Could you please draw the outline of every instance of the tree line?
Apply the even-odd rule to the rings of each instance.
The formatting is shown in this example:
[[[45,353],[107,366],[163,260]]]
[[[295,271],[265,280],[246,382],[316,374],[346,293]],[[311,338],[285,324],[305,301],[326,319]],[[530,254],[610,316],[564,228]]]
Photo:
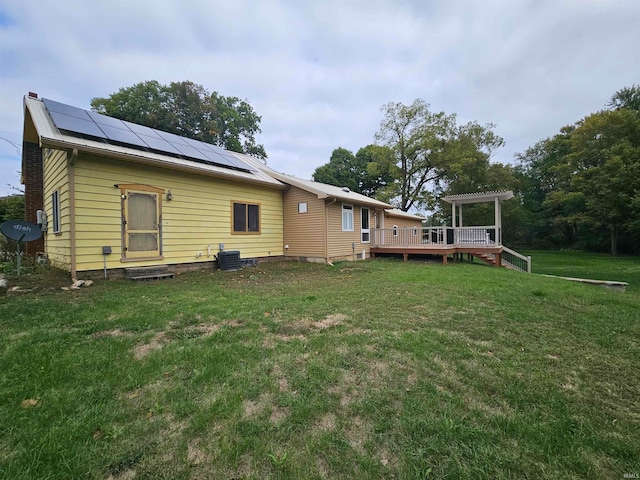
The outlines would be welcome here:
[[[316,169],[313,175],[314,180],[341,186],[391,203],[405,211],[429,212],[428,221],[432,224],[450,223],[450,209],[439,200],[444,195],[495,190],[513,190],[517,198],[503,204],[503,237],[506,244],[539,248],[571,248],[640,254],[640,220],[640,86],[633,85],[617,91],[604,108],[560,129],[558,134],[538,142],[524,152],[517,154],[513,165],[490,161],[491,154],[505,143],[494,131],[495,125],[472,122],[458,125],[455,114],[431,111],[429,105],[419,98],[410,105],[391,103],[382,106],[383,118],[374,139],[377,143],[363,147],[355,154],[344,148],[335,148],[328,163]],[[464,212],[467,224],[488,225],[493,223],[493,206],[488,204],[468,205]]]

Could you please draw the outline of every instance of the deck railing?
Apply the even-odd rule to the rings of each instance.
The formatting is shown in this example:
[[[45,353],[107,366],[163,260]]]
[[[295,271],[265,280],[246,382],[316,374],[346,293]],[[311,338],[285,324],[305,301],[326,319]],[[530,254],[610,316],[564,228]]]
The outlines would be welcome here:
[[[403,247],[437,245],[443,246],[447,245],[456,246],[495,246],[500,244],[496,240],[499,236],[499,229],[493,226],[453,227],[438,226],[434,227],[413,227],[372,229],[372,247]]]
[[[503,246],[503,251],[501,255],[501,263],[508,268],[522,272],[531,273],[531,256],[525,256],[515,251]]]

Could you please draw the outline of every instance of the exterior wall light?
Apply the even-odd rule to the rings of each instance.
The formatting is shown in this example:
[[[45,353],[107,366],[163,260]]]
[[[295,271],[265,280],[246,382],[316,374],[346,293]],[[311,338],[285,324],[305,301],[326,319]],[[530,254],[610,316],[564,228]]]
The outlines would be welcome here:
[[[166,195],[166,199],[169,201],[170,201],[174,198],[173,197],[171,190],[169,189]]]

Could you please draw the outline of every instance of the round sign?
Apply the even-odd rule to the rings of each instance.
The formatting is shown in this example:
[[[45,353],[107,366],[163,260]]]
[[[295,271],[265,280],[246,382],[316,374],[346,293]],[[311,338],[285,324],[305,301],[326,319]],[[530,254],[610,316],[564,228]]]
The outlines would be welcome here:
[[[39,239],[42,235],[42,231],[38,225],[29,222],[17,220],[8,220],[0,225],[0,231],[8,238],[12,240],[27,242],[33,241]]]

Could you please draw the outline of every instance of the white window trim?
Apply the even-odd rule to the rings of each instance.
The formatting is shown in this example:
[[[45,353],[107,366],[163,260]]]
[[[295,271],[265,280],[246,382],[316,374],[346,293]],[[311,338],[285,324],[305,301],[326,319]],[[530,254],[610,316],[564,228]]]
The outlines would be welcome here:
[[[393,225],[393,235],[394,237],[398,236],[398,225]]]
[[[299,202],[298,205],[298,213],[302,213],[301,214],[309,212],[308,211],[308,206],[307,202]]]
[[[342,204],[342,231],[354,231],[354,209],[353,205],[347,204]]]
[[[56,234],[61,232],[61,223],[60,200],[60,192],[58,188],[51,194],[52,206],[52,233]]]
[[[371,241],[371,237],[370,228],[371,218],[370,209],[367,207],[361,207],[361,243],[370,243]],[[367,212],[368,222],[369,228],[362,228],[363,223],[362,220],[365,209]],[[368,233],[368,240],[364,240],[364,235]]]

